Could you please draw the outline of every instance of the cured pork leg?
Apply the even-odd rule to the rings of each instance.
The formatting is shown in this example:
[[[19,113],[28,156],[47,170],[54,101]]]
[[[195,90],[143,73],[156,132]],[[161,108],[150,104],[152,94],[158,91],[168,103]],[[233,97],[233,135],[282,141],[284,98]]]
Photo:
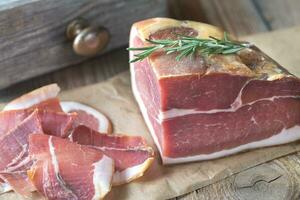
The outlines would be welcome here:
[[[232,154],[249,149],[287,143],[300,139],[300,80],[254,46],[242,50],[235,54],[227,55],[216,54],[208,56],[199,53],[194,57],[183,57],[179,62],[175,58],[178,54],[167,54],[163,52],[155,52],[145,59],[131,64],[132,89],[146,123],[159,150],[164,164],[168,164],[212,159]],[[201,23],[188,21],[180,21],[164,18],[154,18],[136,23],[132,27],[130,37],[130,47],[143,47],[152,45],[145,39],[176,39],[179,34],[198,38],[207,38],[211,36],[218,38],[223,38],[223,31],[213,26]],[[134,52],[130,52],[130,59],[134,58]]]

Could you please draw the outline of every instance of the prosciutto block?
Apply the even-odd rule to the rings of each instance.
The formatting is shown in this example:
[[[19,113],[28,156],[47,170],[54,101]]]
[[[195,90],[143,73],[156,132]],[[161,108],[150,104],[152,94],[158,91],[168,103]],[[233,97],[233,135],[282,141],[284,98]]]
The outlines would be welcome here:
[[[176,61],[177,53],[169,54],[162,52],[157,52],[142,61],[131,64],[132,89],[146,123],[159,150],[164,164],[168,164],[212,159],[255,148],[281,144],[290,142],[300,139],[300,80],[293,75],[253,45],[251,46],[235,54],[227,55],[212,55],[208,56],[199,54]],[[138,22],[132,26],[130,38],[130,47],[140,47],[151,46],[145,39],[175,39],[178,34],[200,38],[207,38],[211,36],[218,38],[223,38],[223,32],[217,28],[210,25],[188,21],[180,21],[164,18],[156,18]],[[134,58],[134,52],[130,52],[130,59]]]

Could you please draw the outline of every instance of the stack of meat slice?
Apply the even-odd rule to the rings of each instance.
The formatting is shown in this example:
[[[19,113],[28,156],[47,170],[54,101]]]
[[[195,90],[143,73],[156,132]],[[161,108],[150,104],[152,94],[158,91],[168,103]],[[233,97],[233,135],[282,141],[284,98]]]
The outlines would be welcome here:
[[[85,126],[81,125],[74,130],[70,136],[71,140],[79,144],[86,145],[99,150],[111,158],[115,160],[115,172],[113,176],[113,185],[120,185],[128,182],[143,175],[143,172],[148,168],[152,161],[153,154],[152,148],[148,146],[143,138],[138,136],[133,136],[129,137],[124,135],[115,134],[113,135],[105,134],[101,134]]]
[[[179,61],[175,59],[178,53],[167,54],[163,51],[155,52],[142,61],[131,64],[132,89],[148,127],[159,149],[164,163],[168,164],[210,159],[228,155],[249,149],[291,142],[300,139],[300,79],[289,72],[261,51],[254,45],[235,54],[227,55],[216,54],[208,56],[199,52],[193,57],[184,57]],[[131,29],[130,44],[131,48],[154,46],[147,40],[173,40],[182,35],[208,40],[209,36],[221,39],[224,35],[223,31],[211,25],[189,21],[180,21],[164,18],[154,18],[135,23]],[[134,59],[135,52],[130,52],[130,59]]]
[[[126,183],[141,176],[150,165],[153,159],[153,151],[146,143],[143,138],[116,134],[111,134],[112,127],[108,119],[98,111],[88,106],[75,102],[60,102],[57,96],[60,89],[55,83],[33,91],[18,98],[7,104],[0,115],[0,193],[12,190],[27,197],[31,197],[33,191],[37,191],[49,199],[101,199],[110,191],[111,186]]]

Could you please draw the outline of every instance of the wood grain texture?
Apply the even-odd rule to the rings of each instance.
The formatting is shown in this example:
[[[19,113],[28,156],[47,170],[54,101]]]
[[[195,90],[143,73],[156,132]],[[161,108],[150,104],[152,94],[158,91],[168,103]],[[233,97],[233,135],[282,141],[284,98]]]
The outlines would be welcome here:
[[[48,84],[53,83],[58,83],[63,90],[74,88],[90,84],[105,80],[121,72],[129,69],[128,58],[128,52],[124,49],[119,49],[121,50],[116,50],[102,56],[98,56],[83,63],[57,71],[28,80],[14,85],[5,89],[0,90],[0,101],[3,102],[13,98],[23,93],[30,91],[35,88]]]
[[[300,25],[300,5],[299,0],[283,0],[285,1],[279,0],[252,0],[262,19],[267,25],[272,30],[276,29],[289,27],[291,26]],[[295,11],[297,10],[298,12]]]
[[[282,28],[298,25],[300,25],[300,4],[298,0],[228,0],[224,1],[220,0],[170,0],[169,3],[171,14],[175,17],[181,19],[188,19],[210,23],[220,27],[238,36],[240,36]]]
[[[295,200],[300,199],[300,153],[286,156],[250,169],[216,183],[200,189],[189,194],[176,198],[182,200],[222,200],[224,199],[235,200]]]
[[[12,84],[29,78],[35,76],[56,70],[69,65],[76,64],[89,58],[75,55],[72,49],[72,42],[67,40],[65,36],[65,31],[68,24],[73,20],[77,18],[86,18],[93,26],[104,26],[109,30],[111,37],[109,44],[103,53],[124,45],[128,43],[129,30],[133,22],[155,16],[164,16],[166,12],[165,0],[88,0],[84,1],[78,0],[66,0],[62,1],[58,0],[35,0],[10,8],[5,3],[8,8],[0,12],[0,79],[0,89]],[[156,9],[151,9],[156,5]]]
[[[228,0],[224,1],[218,0],[170,0],[169,3],[172,9],[171,14],[175,17],[181,19],[187,19],[209,23],[223,28],[225,30],[238,36],[246,35],[269,30],[261,18],[260,14],[251,0]],[[177,9],[181,7],[183,9]]]
[[[229,31],[233,31],[237,35],[247,35],[251,33],[262,32],[266,31],[270,29],[274,30],[282,27],[286,27],[300,23],[299,8],[300,4],[298,0],[255,0],[257,1],[250,0],[246,1],[242,0],[171,0],[169,3],[171,14],[176,17],[182,19],[192,19],[218,25]],[[186,195],[176,198],[182,200],[246,200],[251,199],[263,200],[270,199],[295,200],[300,199],[300,153],[294,155],[290,155],[253,168],[208,186]],[[23,82],[15,85],[5,90],[0,91],[0,101],[8,100],[27,91],[45,84],[53,82],[58,82],[63,89],[69,89],[102,81],[120,72],[128,69],[127,51],[123,48],[85,62],[81,64],[76,65],[35,78]],[[250,5],[250,12],[248,9],[247,5]],[[247,24],[252,25],[247,28]],[[238,12],[239,14],[233,12]]]

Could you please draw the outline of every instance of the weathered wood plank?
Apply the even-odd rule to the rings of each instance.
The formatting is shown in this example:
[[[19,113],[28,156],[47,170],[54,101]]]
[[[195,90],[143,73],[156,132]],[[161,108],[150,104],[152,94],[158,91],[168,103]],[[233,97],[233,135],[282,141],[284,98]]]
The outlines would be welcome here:
[[[299,0],[283,0],[285,1],[279,0],[252,0],[255,5],[262,18],[268,25],[272,30],[280,28],[290,27],[291,26],[300,25],[300,5]]]
[[[227,31],[234,34],[238,36],[246,35],[254,33],[268,31],[268,28],[264,22],[261,18],[260,14],[251,0],[228,0],[224,1],[218,0],[209,0],[211,1],[203,0],[174,0],[169,2],[173,12],[170,13],[175,17],[181,19],[189,19],[209,23],[221,27]],[[178,9],[179,6],[183,9]]]
[[[251,200],[255,199],[260,200],[295,200],[300,198],[300,153],[287,156],[258,166],[245,171],[216,183],[200,189],[192,193],[176,199],[185,200],[212,200],[210,199],[219,200],[227,199],[234,200]]]
[[[94,83],[105,80],[121,72],[129,69],[128,58],[128,52],[123,48],[109,53],[102,56],[99,56],[84,62],[83,63],[44,75],[19,83],[7,88],[0,91],[0,102],[6,101],[21,94],[29,91],[40,86],[55,82],[58,83],[63,90],[74,88]]]
[[[32,3],[33,0],[21,0],[23,1],[17,0],[0,0],[0,11],[14,8],[17,6],[19,6],[24,5],[28,3]],[[34,1],[39,1],[37,0],[36,0]]]
[[[103,53],[124,45],[128,43],[129,30],[133,22],[146,18],[157,16],[164,16],[166,12],[165,0],[89,0],[85,1],[75,0],[66,0],[62,1],[58,0],[32,0],[32,1],[13,8],[8,8],[0,12],[0,78],[0,88],[3,88],[13,83],[19,82],[28,78],[48,72],[70,65],[75,64],[87,59],[87,57],[78,56],[72,51],[71,41],[66,40],[65,33],[67,25],[73,20],[80,17],[87,19],[92,24],[96,26],[104,26],[109,30],[111,37],[109,44]]]

